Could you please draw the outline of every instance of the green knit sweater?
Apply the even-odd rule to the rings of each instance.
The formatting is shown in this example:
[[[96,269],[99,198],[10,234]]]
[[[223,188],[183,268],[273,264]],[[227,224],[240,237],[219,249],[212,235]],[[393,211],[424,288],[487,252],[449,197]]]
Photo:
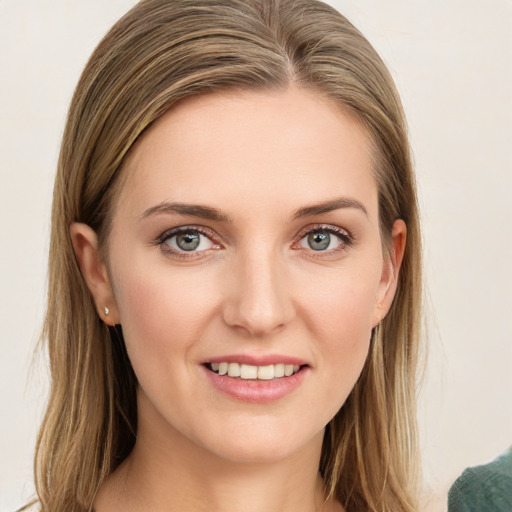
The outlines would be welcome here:
[[[489,464],[467,468],[451,487],[448,496],[448,512],[512,512],[512,448]]]

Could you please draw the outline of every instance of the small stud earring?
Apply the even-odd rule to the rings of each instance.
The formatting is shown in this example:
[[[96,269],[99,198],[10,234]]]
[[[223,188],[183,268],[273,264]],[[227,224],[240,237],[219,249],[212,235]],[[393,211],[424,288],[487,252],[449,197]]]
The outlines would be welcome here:
[[[105,316],[108,316],[110,312],[109,308],[105,306],[104,309]]]

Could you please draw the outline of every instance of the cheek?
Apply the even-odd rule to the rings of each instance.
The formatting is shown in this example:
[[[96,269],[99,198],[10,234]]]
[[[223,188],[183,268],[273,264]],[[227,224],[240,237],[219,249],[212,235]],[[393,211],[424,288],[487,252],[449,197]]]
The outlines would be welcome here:
[[[117,284],[115,293],[127,349],[136,372],[144,370],[143,366],[155,368],[162,367],[171,367],[178,360],[175,356],[177,352],[186,353],[197,339],[201,331],[215,312],[215,298],[211,289],[204,284],[213,281],[201,278],[201,271],[195,272],[177,271],[164,265],[155,266],[153,270],[144,269],[132,261]]]
[[[305,294],[303,300],[305,309],[309,310],[307,316],[311,323],[311,327],[324,333],[321,339],[329,340],[340,338],[356,342],[362,333],[371,333],[374,308],[375,308],[380,275],[379,269],[374,264],[358,269],[346,268],[326,275],[316,281],[315,286],[304,286]]]
[[[329,386],[331,393],[332,408],[330,412],[333,416],[346,399],[356,382],[367,358],[372,330],[372,321],[380,274],[374,265],[367,270],[340,272],[325,280],[322,287],[311,288],[309,296],[304,298],[304,309],[309,310],[303,314],[309,321],[309,327],[317,341],[316,347],[319,370],[323,376],[324,384]]]

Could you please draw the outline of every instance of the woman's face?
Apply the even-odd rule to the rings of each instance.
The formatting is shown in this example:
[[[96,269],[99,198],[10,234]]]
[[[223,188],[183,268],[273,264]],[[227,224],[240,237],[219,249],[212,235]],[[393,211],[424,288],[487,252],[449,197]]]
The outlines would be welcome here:
[[[150,128],[131,151],[124,168],[124,183],[115,205],[108,254],[109,281],[112,289],[111,318],[122,325],[127,350],[139,382],[139,430],[157,439],[181,439],[224,459],[242,461],[271,460],[291,455],[322,437],[324,427],[345,401],[360,374],[368,352],[371,330],[390,305],[396,275],[383,255],[379,232],[377,190],[372,173],[372,156],[367,133],[355,119],[312,91],[291,88],[280,92],[239,92],[207,95],[187,100],[169,111]],[[394,243],[399,248],[405,237],[403,225],[395,224]]]

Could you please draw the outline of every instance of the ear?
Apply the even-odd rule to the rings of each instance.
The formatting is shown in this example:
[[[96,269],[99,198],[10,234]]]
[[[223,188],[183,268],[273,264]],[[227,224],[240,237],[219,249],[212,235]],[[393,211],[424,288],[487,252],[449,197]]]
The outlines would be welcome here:
[[[93,297],[99,315],[103,322],[111,326],[115,325],[119,323],[119,316],[117,307],[107,271],[107,267],[100,254],[97,235],[95,231],[87,225],[82,223],[72,223],[70,229],[70,234],[75,254],[83,277]]]
[[[389,254],[385,255],[382,274],[378,289],[376,304],[374,310],[373,327],[377,326],[387,314],[391,306],[396,292],[400,268],[403,258],[405,249],[407,228],[405,222],[398,218],[394,223],[391,235],[391,239],[389,249]]]

